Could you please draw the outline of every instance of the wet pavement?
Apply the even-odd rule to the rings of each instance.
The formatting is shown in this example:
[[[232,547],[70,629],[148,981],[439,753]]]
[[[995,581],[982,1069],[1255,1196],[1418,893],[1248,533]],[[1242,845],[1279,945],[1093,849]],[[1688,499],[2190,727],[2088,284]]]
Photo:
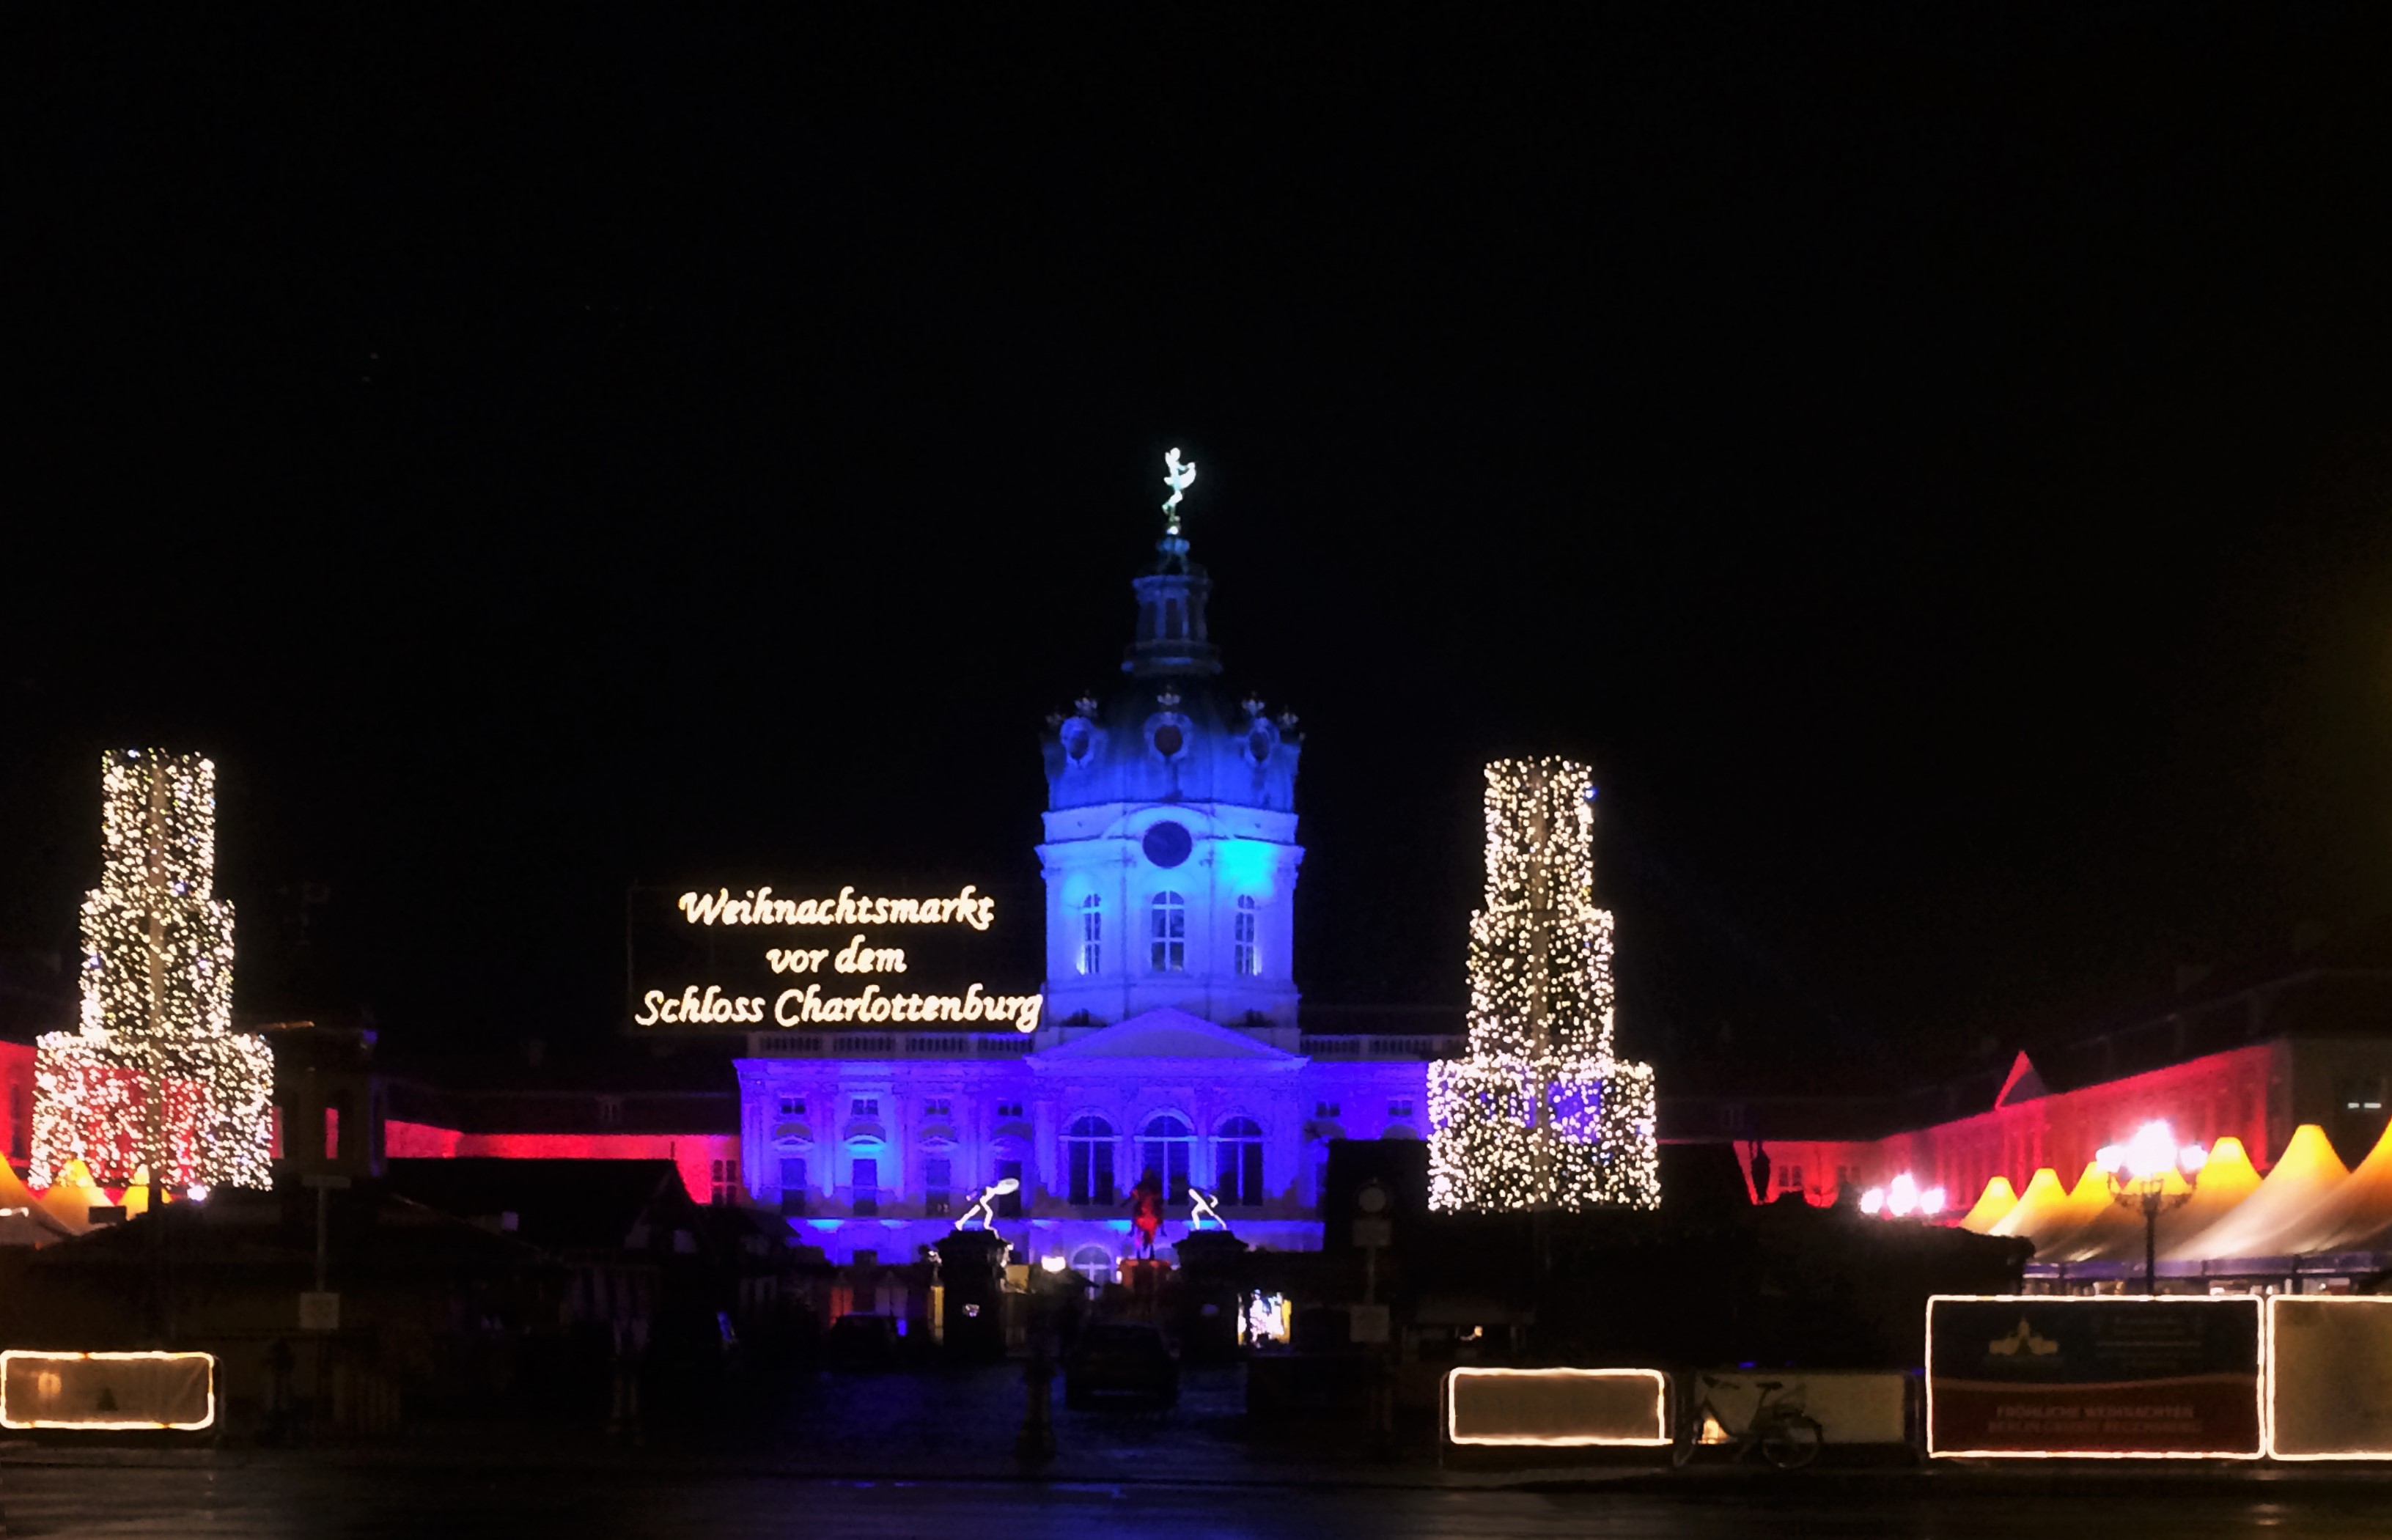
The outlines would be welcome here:
[[[1000,1536],[1043,1534],[1180,1537],[1371,1536],[1377,1540],[1576,1536],[1701,1540],[1790,1535],[1892,1540],[2012,1540],[2021,1535],[2200,1540],[2228,1536],[2382,1536],[2388,1528],[2381,1497],[2344,1491],[2238,1497],[2173,1493],[2160,1481],[2147,1494],[1939,1495],[1915,1479],[1871,1490],[1833,1482],[1810,1490],[1765,1482],[1750,1491],[1622,1492],[1447,1491],[1339,1486],[1211,1486],[1129,1482],[878,1482],[628,1470],[575,1473],[526,1470],[429,1476],[391,1467],[280,1466],[94,1470],[58,1467],[0,1467],[0,1495],[13,1540],[25,1537],[243,1536],[323,1540],[395,1536],[577,1537],[687,1536],[731,1540],[752,1536]]]
[[[1800,1473],[1615,1465],[1555,1482],[1556,1473],[1449,1471],[1424,1448],[1390,1455],[1370,1444],[1249,1430],[1239,1371],[1190,1372],[1177,1410],[1162,1414],[1073,1413],[1053,1402],[1058,1457],[1034,1477],[1015,1458],[1024,1388],[1017,1366],[880,1376],[801,1375],[777,1387],[770,1404],[658,1425],[635,1446],[551,1430],[433,1428],[399,1440],[300,1450],[13,1443],[0,1447],[0,1507],[8,1536],[966,1536],[1060,1533],[1117,1536],[1852,1536],[1859,1540],[2010,1540],[2015,1537],[2381,1536],[2392,1531],[2392,1473],[2176,1466],[1816,1469]]]

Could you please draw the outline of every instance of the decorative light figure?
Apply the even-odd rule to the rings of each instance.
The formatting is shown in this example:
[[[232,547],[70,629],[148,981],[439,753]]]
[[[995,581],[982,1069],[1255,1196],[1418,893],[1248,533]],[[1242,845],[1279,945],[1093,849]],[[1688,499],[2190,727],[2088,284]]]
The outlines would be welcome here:
[[[263,1038],[230,1030],[233,954],[231,905],[214,899],[214,768],[204,757],[129,750],[102,756],[102,880],[83,905],[80,1028],[44,1035],[36,1045],[34,1131],[28,1175],[31,1185],[48,1186],[69,1162],[80,1158],[102,1185],[129,1185],[140,1165],[164,1173],[162,1187],[270,1185],[272,1057]]]
[[[1660,1201],[1653,1078],[1649,1066],[1620,1061],[1613,1054],[1612,916],[1593,904],[1593,786],[1587,768],[1563,758],[1496,761],[1485,770],[1486,871],[1483,906],[1472,917],[1469,953],[1471,1019],[1468,1055],[1430,1064],[1430,1206],[1436,1210],[1488,1211],[1622,1206],[1651,1209]]]

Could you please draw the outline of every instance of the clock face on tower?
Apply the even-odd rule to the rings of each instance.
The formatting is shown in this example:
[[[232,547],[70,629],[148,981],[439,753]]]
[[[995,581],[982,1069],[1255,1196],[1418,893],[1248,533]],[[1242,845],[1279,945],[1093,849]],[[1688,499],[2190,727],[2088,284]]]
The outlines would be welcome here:
[[[1187,860],[1192,849],[1192,837],[1184,826],[1176,822],[1165,821],[1150,825],[1143,836],[1141,848],[1146,859],[1155,866],[1167,869],[1176,867]]]

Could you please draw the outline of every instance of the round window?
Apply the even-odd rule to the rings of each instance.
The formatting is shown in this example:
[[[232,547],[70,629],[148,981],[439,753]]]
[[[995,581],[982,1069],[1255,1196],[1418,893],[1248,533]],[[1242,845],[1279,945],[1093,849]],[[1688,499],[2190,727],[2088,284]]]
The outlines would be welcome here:
[[[1090,726],[1085,718],[1075,718],[1065,723],[1061,732],[1061,742],[1069,758],[1074,761],[1084,759],[1090,750],[1092,737]]]
[[[1250,757],[1258,763],[1268,760],[1273,748],[1269,736],[1267,732],[1258,730],[1250,733],[1247,746]]]
[[[1192,837],[1182,824],[1166,821],[1155,823],[1147,830],[1142,839],[1142,850],[1147,860],[1158,868],[1174,868],[1185,861],[1192,851]]]
[[[1151,739],[1157,752],[1167,758],[1178,755],[1183,744],[1183,733],[1176,723],[1165,722],[1155,729]]]

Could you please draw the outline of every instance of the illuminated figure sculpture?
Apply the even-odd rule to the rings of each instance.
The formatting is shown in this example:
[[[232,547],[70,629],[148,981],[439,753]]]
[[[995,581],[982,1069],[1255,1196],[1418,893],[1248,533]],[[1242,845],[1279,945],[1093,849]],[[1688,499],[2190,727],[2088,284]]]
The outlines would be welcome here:
[[[1138,1236],[1138,1254],[1141,1259],[1151,1260],[1156,1238],[1163,1222],[1164,1196],[1161,1179],[1153,1169],[1149,1168],[1133,1189],[1129,1202],[1132,1209],[1132,1223]]]
[[[1176,537],[1180,533],[1180,524],[1177,510],[1187,489],[1194,484],[1197,476],[1197,466],[1191,461],[1182,463],[1179,449],[1174,446],[1165,455],[1166,470],[1165,482],[1172,494],[1161,507],[1166,517],[1166,535]]]
[[[1578,1210],[1608,1205],[1652,1209],[1659,1201],[1653,1080],[1649,1067],[1618,1060],[1613,1052],[1612,916],[1592,902],[1594,789],[1587,768],[1563,759],[1499,760],[1485,770],[1486,868],[1484,907],[1473,915],[1470,944],[1471,1018],[1468,1056],[1430,1065],[1430,1206],[1446,1210]]]
[[[1228,1225],[1219,1213],[1215,1197],[1192,1187],[1188,1190],[1190,1203],[1190,1227],[1191,1231],[1200,1229],[1208,1222],[1219,1228],[1226,1230]]]
[[[162,1173],[165,1187],[270,1186],[272,1057],[262,1037],[231,1032],[232,906],[214,898],[214,769],[205,757],[128,750],[103,756],[103,879],[84,904],[80,1029],[45,1034],[38,1042],[30,1184],[45,1187],[69,1161],[80,1158],[101,1186],[131,1185],[140,1167]]]
[[[1008,1177],[975,1192],[964,1213],[955,1222],[954,1229],[962,1231],[977,1221],[982,1229],[990,1228],[994,1219],[994,1199],[1017,1192],[1020,1184],[1018,1178]]]

